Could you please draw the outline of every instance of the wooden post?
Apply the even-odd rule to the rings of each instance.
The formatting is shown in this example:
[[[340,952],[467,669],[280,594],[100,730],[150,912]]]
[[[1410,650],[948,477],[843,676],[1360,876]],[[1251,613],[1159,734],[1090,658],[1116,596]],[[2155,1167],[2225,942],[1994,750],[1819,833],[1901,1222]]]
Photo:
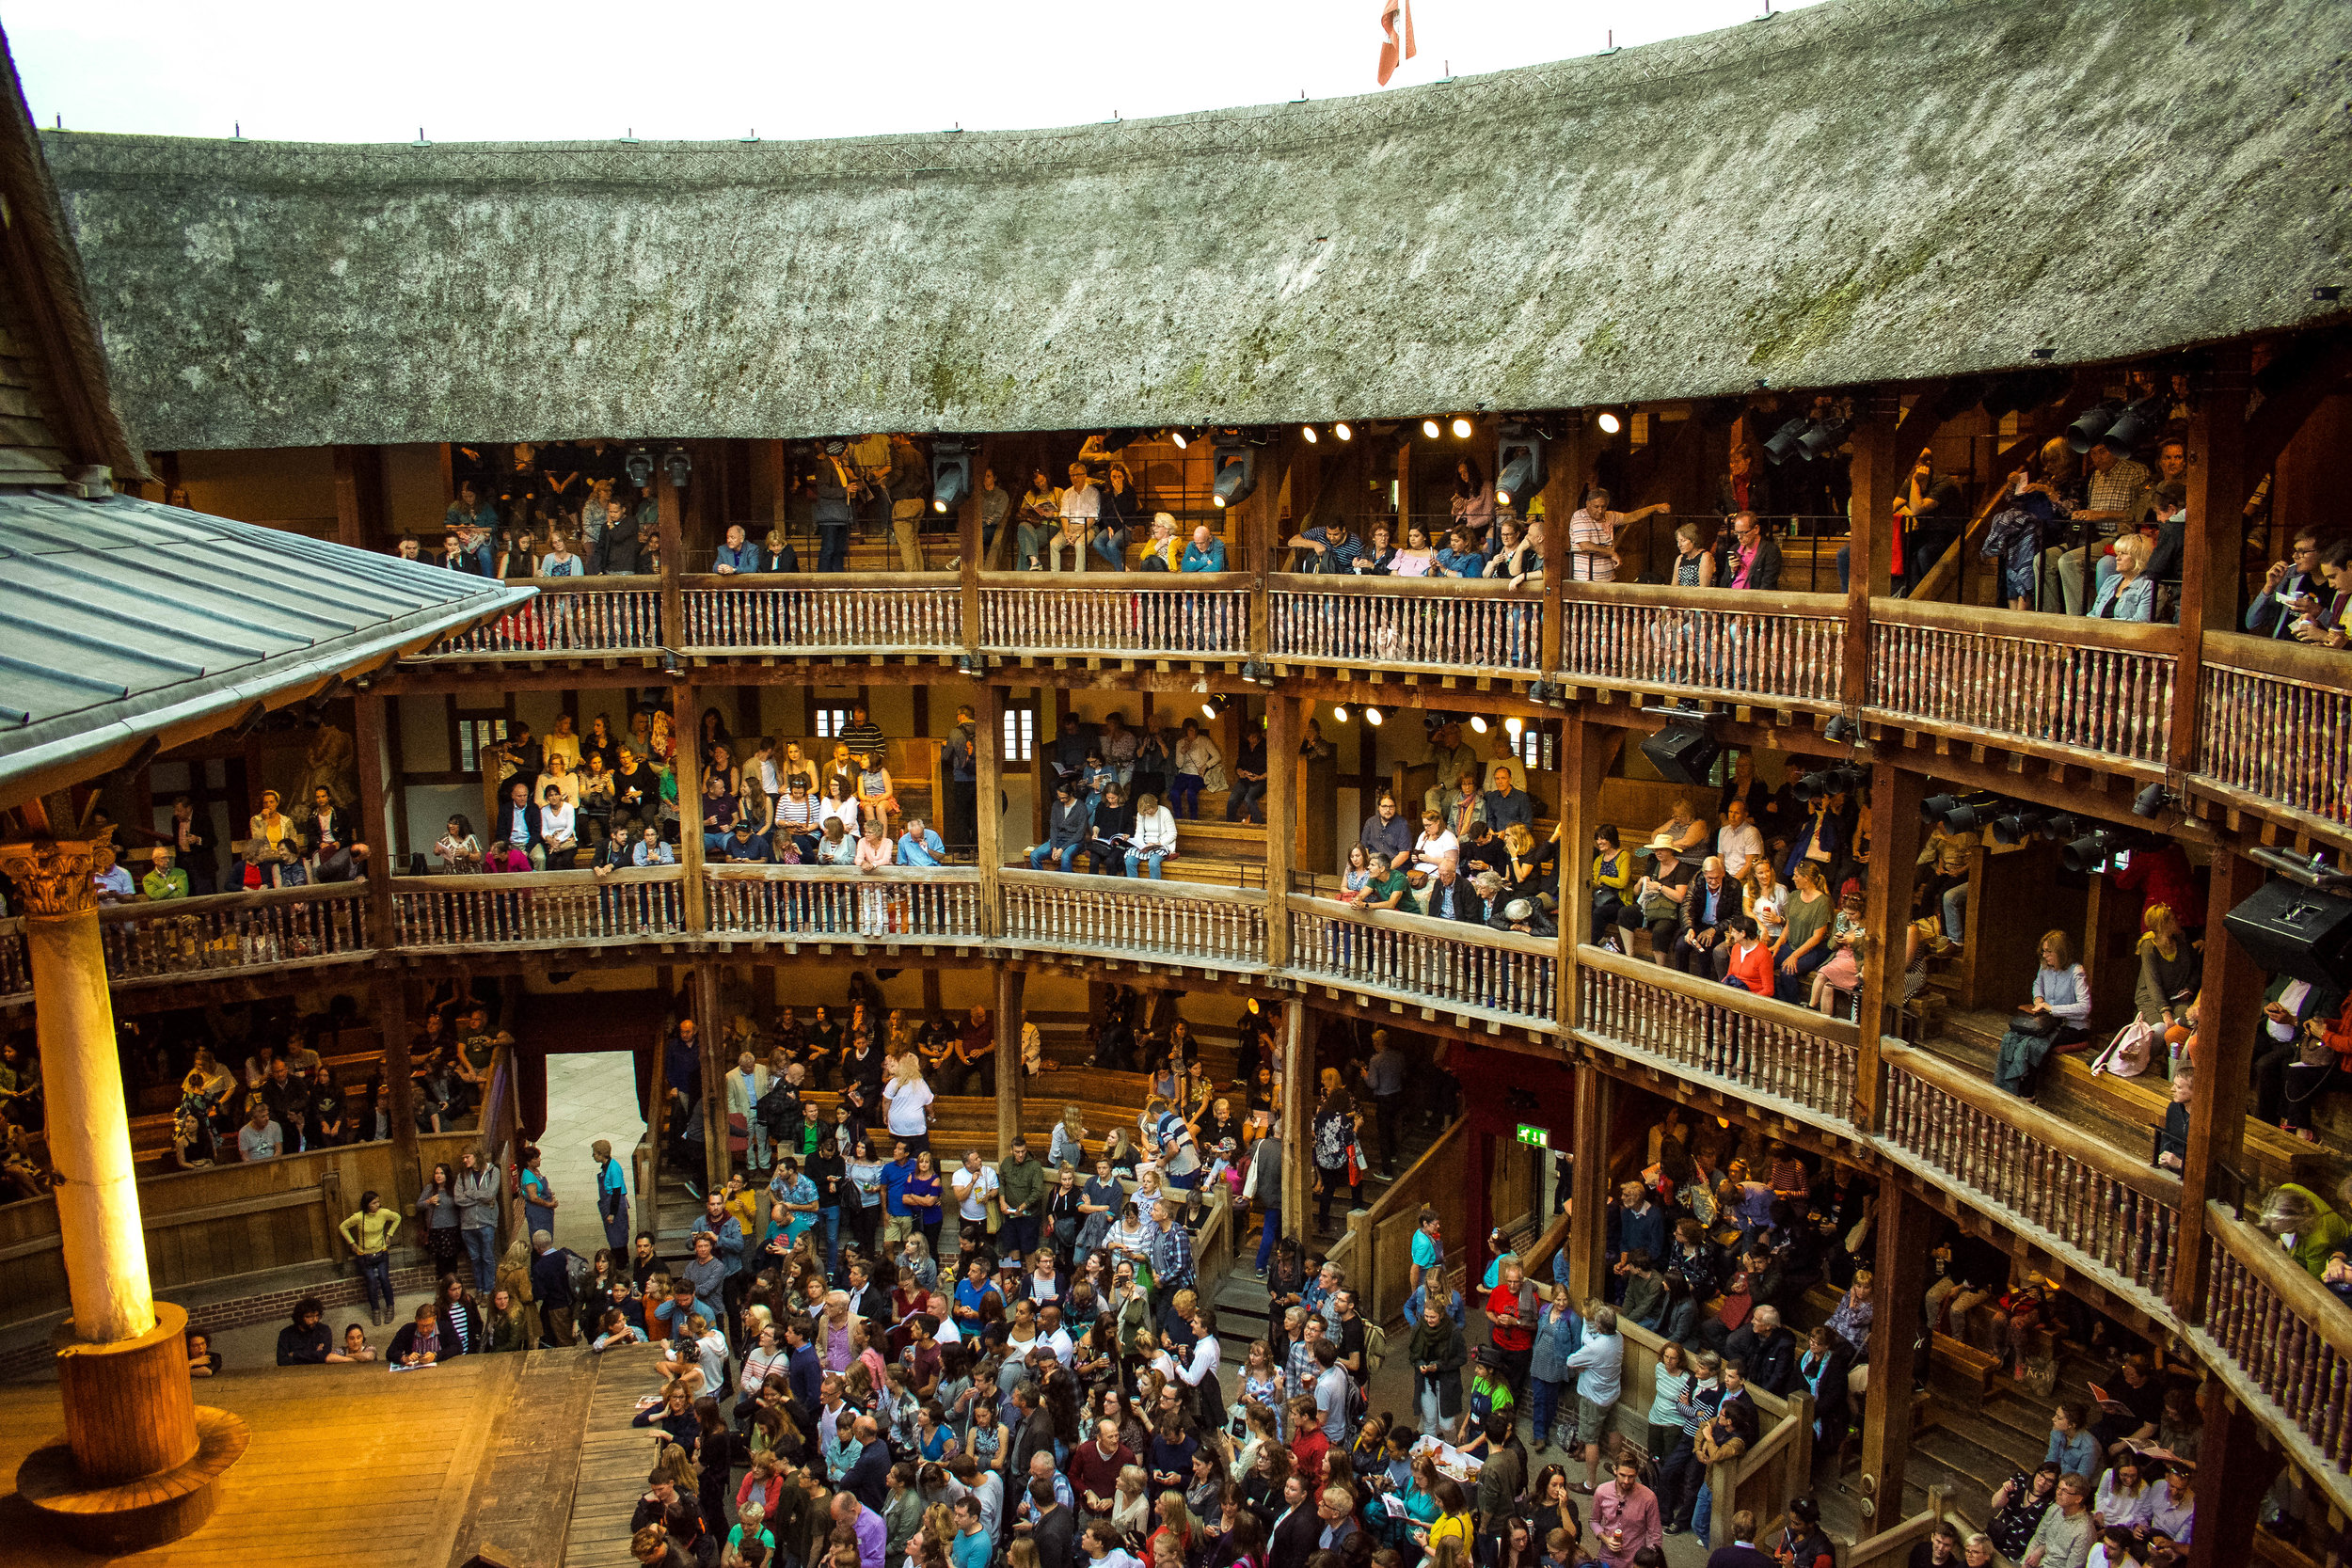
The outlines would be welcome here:
[[[373,446],[338,445],[332,448],[337,515],[337,542],[349,547],[371,549],[379,548],[384,530],[381,449]]]
[[[394,1151],[393,1170],[396,1178],[388,1205],[406,1206],[422,1187],[419,1137],[415,1115],[409,1033],[408,985],[389,967],[379,967],[371,975],[372,999],[383,1056],[385,1109],[389,1138]]]
[[[1602,1296],[1606,1207],[1610,1197],[1609,1144],[1616,1086],[1613,1079],[1588,1064],[1581,1064],[1577,1071],[1568,1230],[1565,1244],[1569,1250],[1569,1285],[1572,1300],[1580,1305]]]
[[[1882,1185],[1876,1218],[1873,1319],[1869,1338],[1869,1384],[1862,1433],[1862,1486],[1871,1534],[1899,1521],[1912,1429],[1912,1394],[1915,1374],[1934,1213],[1900,1185],[1889,1183]]]
[[[1273,691],[1265,699],[1267,752],[1265,809],[1267,825],[1265,869],[1266,894],[1266,963],[1277,972],[1287,967],[1290,956],[1290,928],[1286,900],[1290,889],[1295,847],[1291,826],[1296,816],[1298,738],[1301,729],[1298,700],[1284,691]]]
[[[719,966],[715,959],[696,959],[691,970],[698,1028],[697,1041],[702,1069],[702,1117],[706,1139],[706,1165],[709,1185],[705,1191],[714,1191],[723,1186],[730,1170],[725,1076],[734,1065],[725,1053]]]
[[[2174,778],[2195,768],[2201,716],[2202,636],[2205,630],[2237,631],[2238,595],[2243,585],[2243,505],[2250,488],[2246,471],[2245,411],[2249,388],[2249,349],[2244,343],[2216,346],[2190,415],[2186,437],[2189,466],[2186,472],[2188,519],[2181,561],[2180,632],[2167,762]]]
[[[2283,1463],[2258,1419],[2237,1403],[2219,1376],[2208,1376],[2200,1400],[2203,1418],[2200,1465],[2196,1481],[2196,1520],[2187,1559],[2188,1568],[2235,1568],[2258,1560],[2253,1543],[2261,1510]]]
[[[1545,443],[1547,480],[1537,498],[1544,508],[1546,606],[1541,642],[1540,668],[1548,673],[1558,669],[1565,619],[1565,583],[1568,576],[1567,529],[1571,515],[1581,504],[1578,471],[1581,461],[1581,441],[1574,434],[1564,438]]]
[[[2225,930],[2225,914],[2263,887],[2265,873],[2252,860],[2217,849],[2211,868],[2196,1058],[2170,1298],[2173,1310],[2185,1322],[2202,1322],[2209,1262],[2205,1242],[2208,1199],[2223,1198],[2217,1173],[2240,1166],[2248,1107],[2249,1085],[2265,990],[2263,974],[2244,947]]]
[[[1013,1138],[1022,1132],[1024,1109],[1024,1085],[1021,1058],[1021,1045],[1025,971],[1002,966],[997,974],[995,1090],[997,1158],[1009,1158]]]
[[[690,936],[700,937],[707,928],[703,812],[700,802],[699,689],[689,683],[672,688],[674,758],[679,810],[678,862],[683,871],[682,902],[686,931]]]
[[[1865,928],[1873,935],[1865,954],[1857,997],[1858,1041],[1851,1118],[1857,1127],[1875,1132],[1880,1125],[1882,1079],[1880,1043],[1888,1027],[1887,1007],[1891,996],[1899,1005],[1908,922],[1923,831],[1919,809],[1924,788],[1922,774],[1883,762],[1871,768],[1871,873],[1867,882]],[[1988,911],[1969,911],[1971,921],[1985,918]]]
[[[661,633],[664,649],[675,650],[688,642],[681,579],[683,549],[683,524],[679,488],[672,484],[659,459],[652,480],[658,509]],[[681,794],[681,816],[685,815]]]
[[[979,685],[975,705],[976,745],[975,813],[977,828],[977,863],[979,876],[981,929],[992,940],[1002,933],[1000,872],[1004,863],[1001,758],[1005,710],[1004,689],[984,681]]]
[[[1310,1240],[1307,1216],[1311,1195],[1310,1176],[1312,1166],[1311,1117],[1314,1098],[1311,1056],[1305,1040],[1305,1003],[1295,996],[1284,999],[1281,1047],[1281,1109],[1279,1126],[1282,1153],[1280,1202],[1282,1234],[1304,1243]]]
[[[1897,411],[1892,398],[1873,393],[1859,415],[1851,440],[1849,519],[1850,584],[1847,594],[1847,623],[1842,668],[1841,701],[1850,709],[1866,703],[1870,634],[1869,599],[1892,594],[1888,533],[1899,464],[1893,447]]]
[[[991,443],[985,439],[966,445],[971,464],[969,491],[958,513],[960,597],[961,606],[959,643],[976,656],[981,641],[981,625],[979,573],[983,569],[986,547],[982,543],[980,478],[988,466]],[[999,532],[1015,526],[1009,512]]]
[[[1609,755],[1605,731],[1582,720],[1581,710],[1573,709],[1562,721],[1559,754],[1561,766],[1559,818],[1562,837],[1559,860],[1561,869],[1560,951],[1558,961],[1558,1022],[1564,1037],[1572,1034],[1581,1017],[1581,974],[1576,963],[1577,945],[1598,935],[1586,929],[1591,911],[1582,875],[1590,863],[1590,845],[1599,824],[1598,796]]]

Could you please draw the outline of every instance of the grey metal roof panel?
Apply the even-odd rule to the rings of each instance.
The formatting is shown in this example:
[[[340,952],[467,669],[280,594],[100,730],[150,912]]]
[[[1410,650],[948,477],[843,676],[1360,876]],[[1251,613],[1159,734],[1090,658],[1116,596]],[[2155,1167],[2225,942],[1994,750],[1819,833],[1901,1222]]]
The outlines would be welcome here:
[[[49,788],[59,767],[152,734],[197,729],[249,704],[375,664],[529,598],[534,591],[125,496],[87,501],[56,491],[0,489],[0,803],[38,771]]]

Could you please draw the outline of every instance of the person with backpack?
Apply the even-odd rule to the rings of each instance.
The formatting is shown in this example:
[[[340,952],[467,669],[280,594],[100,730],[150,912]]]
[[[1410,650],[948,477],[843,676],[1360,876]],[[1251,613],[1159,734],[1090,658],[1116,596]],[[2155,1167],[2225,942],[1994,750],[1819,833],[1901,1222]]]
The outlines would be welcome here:
[[[1565,1361],[1565,1370],[1577,1372],[1577,1440],[1584,1449],[1588,1481],[1575,1489],[1586,1495],[1597,1495],[1601,1441],[1612,1424],[1614,1407],[1621,1394],[1624,1342],[1619,1333],[1615,1309],[1597,1300],[1587,1305],[1585,1342]]]

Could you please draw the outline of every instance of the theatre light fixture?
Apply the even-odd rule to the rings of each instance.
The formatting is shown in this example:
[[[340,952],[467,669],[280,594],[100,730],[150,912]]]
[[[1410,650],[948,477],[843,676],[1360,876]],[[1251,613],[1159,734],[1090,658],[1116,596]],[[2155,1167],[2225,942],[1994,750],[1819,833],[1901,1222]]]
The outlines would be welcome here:
[[[1301,434],[1304,440],[1310,444],[1318,444],[1320,437],[1317,429],[1313,424],[1306,424],[1301,427]]]
[[[1487,720],[1482,715],[1472,715],[1469,721],[1470,725],[1474,733],[1483,735],[1488,732],[1489,725]]]
[[[1348,721],[1349,716],[1347,708],[1344,705],[1334,705],[1332,712],[1335,722],[1343,724]]]
[[[2096,829],[2089,833],[2067,843],[2061,853],[2062,863],[2070,872],[2081,873],[2098,869],[2115,850],[2122,847],[2116,834],[2105,829]]]
[[[1383,721],[1382,710],[1375,706],[1366,706],[1363,710],[1363,717],[1366,722],[1375,727],[1379,726]]]
[[[1429,418],[1422,421],[1422,431],[1425,438],[1436,439],[1441,435],[1441,428],[1437,419]]]
[[[1830,720],[1824,733],[1825,738],[1834,744],[1848,744],[1859,738],[1860,733],[1858,724],[1851,718],[1840,713]]]
[[[1463,416],[1455,416],[1451,422],[1451,432],[1456,439],[1468,439],[1472,433],[1473,427],[1470,420]]]
[[[1219,434],[1215,447],[1212,461],[1214,504],[1221,509],[1237,505],[1252,494],[1255,486],[1255,451],[1237,431]]]
[[[942,439],[935,442],[932,456],[933,493],[932,503],[935,513],[946,514],[960,507],[971,492],[971,460],[967,448],[960,441]]]
[[[1180,451],[1188,449],[1190,442],[1190,435],[1182,427],[1171,427],[1168,433],[1169,438]]]
[[[2152,819],[2158,817],[2175,800],[2174,794],[2161,782],[2149,784],[2135,797],[2132,809],[2137,816]]]
[[[1614,412],[1604,411],[1598,415],[1596,422],[1600,430],[1605,434],[1613,436],[1622,430],[1622,421]]]
[[[1844,444],[1852,427],[1852,421],[1844,418],[1812,423],[1798,440],[1804,456],[1809,460],[1818,459],[1835,451]]]
[[[1353,429],[1346,420],[1335,421],[1331,428],[1334,437],[1343,443],[1352,440]]]
[[[1511,505],[1515,497],[1532,497],[1541,490],[1547,478],[1542,442],[1520,422],[1506,422],[1500,431],[1497,458],[1499,474],[1495,496],[1499,504]]]
[[[1505,719],[1504,727],[1506,732],[1515,742],[1523,731],[1524,721],[1516,715]]]
[[[2100,404],[2083,411],[2068,428],[2065,438],[2070,450],[2078,454],[2086,453],[2099,442],[2122,412],[2121,404],[2110,401]]]
[[[655,467],[655,459],[649,449],[640,446],[630,450],[625,460],[625,471],[632,485],[642,489],[650,484]]]
[[[2129,404],[2118,414],[2098,443],[2120,457],[2129,456],[2133,450],[2153,431],[2161,417],[2157,400],[2151,396]]]
[[[1770,462],[1776,467],[1783,465],[1799,452],[1799,443],[1806,430],[1808,421],[1801,417],[1791,419],[1784,422],[1764,444],[1764,451]]]
[[[1993,833],[1996,843],[2006,846],[2019,845],[2039,832],[2044,820],[2044,813],[2029,807],[2012,804],[2008,810],[1994,816],[1993,823]]]

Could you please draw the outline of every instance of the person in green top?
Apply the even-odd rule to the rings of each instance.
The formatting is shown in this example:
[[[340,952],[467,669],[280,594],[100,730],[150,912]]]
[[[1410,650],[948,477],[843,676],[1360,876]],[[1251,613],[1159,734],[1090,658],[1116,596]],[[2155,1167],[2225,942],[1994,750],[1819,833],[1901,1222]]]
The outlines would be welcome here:
[[[1406,869],[1386,865],[1376,859],[1375,864],[1379,868],[1354,907],[1358,913],[1368,914],[1378,910],[1394,910],[1406,907],[1406,901],[1412,895]],[[1416,902],[1409,907],[1408,912],[1420,912]]]
[[[1017,1134],[1011,1142],[1009,1156],[997,1164],[998,1197],[1005,1215],[1003,1241],[1009,1251],[1026,1259],[1038,1246],[1045,1200],[1044,1165],[1030,1158],[1025,1136]]]
[[[190,882],[187,873],[175,867],[175,851],[169,847],[156,847],[151,856],[153,869],[142,877],[142,892],[149,901],[161,901],[189,897]]]
[[[378,1325],[389,1323],[394,1309],[389,1269],[389,1248],[404,1221],[400,1212],[385,1207],[377,1191],[370,1190],[362,1194],[358,1210],[340,1224],[339,1230],[355,1253],[372,1311],[372,1321]]]
[[[2273,1192],[2265,1205],[2259,1227],[2278,1238],[2281,1245],[2316,1279],[2323,1276],[2331,1254],[2352,1248],[2352,1225],[2310,1189],[2296,1183],[2284,1183]]]

